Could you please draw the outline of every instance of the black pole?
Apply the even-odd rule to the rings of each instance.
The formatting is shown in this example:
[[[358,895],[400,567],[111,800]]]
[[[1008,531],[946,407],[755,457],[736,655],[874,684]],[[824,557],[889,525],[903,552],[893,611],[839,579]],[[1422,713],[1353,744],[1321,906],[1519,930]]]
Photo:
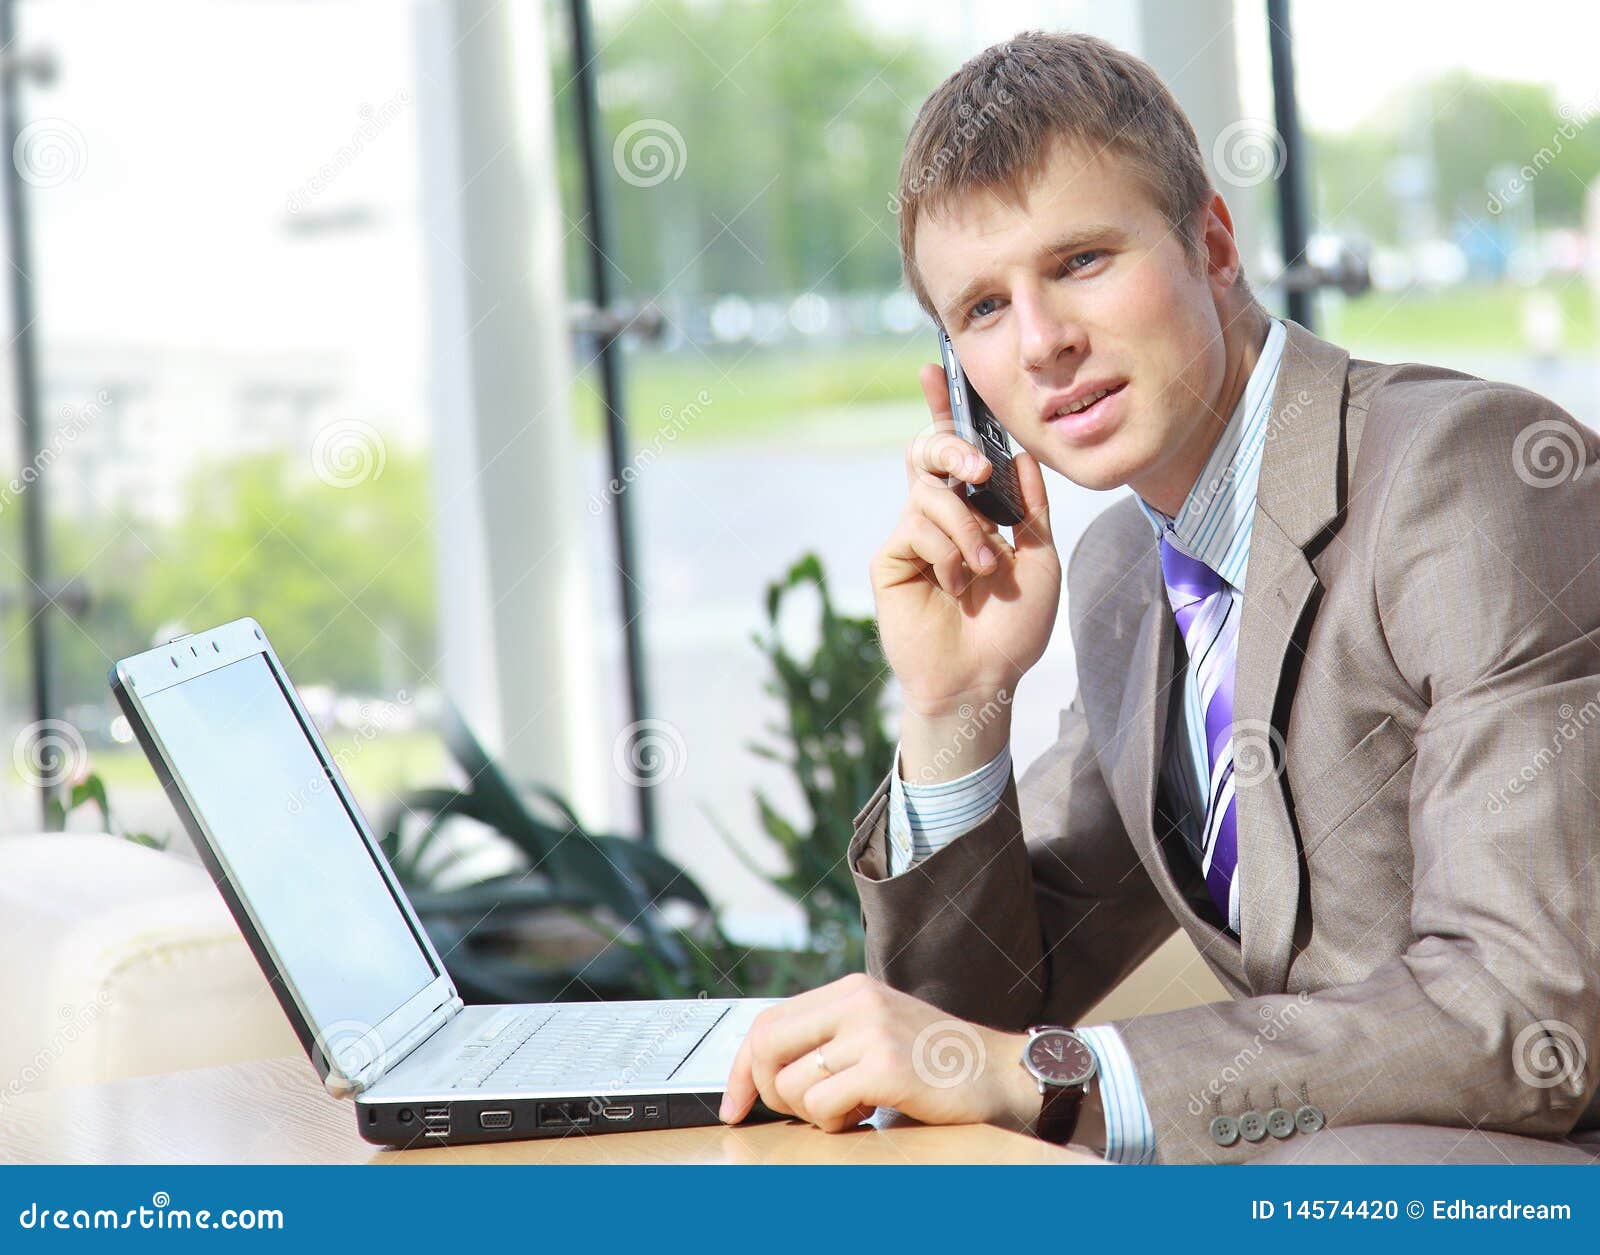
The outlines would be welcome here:
[[[21,453],[24,466],[40,466],[41,432],[38,379],[33,331],[34,317],[26,196],[15,155],[20,131],[20,82],[26,69],[15,43],[14,0],[0,0],[0,137],[5,157],[6,225],[10,251],[9,298],[13,332],[12,342]],[[41,724],[53,717],[52,660],[49,630],[53,606],[38,590],[48,588],[48,553],[43,474],[39,474],[21,495],[24,569],[30,583],[22,602],[32,610],[28,627],[34,721]],[[40,783],[42,814],[46,828],[49,824],[48,802],[57,795],[56,772],[45,770]]]
[[[599,145],[600,123],[593,67],[595,54],[592,28],[587,0],[570,0],[577,119],[586,221],[591,298],[599,323],[597,353],[606,426],[610,482],[623,484],[628,438],[621,407],[622,390],[616,331],[607,329],[612,298],[607,249],[608,234]],[[645,667],[628,492],[611,494],[627,670],[629,723],[634,726],[647,718]],[[641,838],[646,845],[656,845],[653,778],[660,755],[641,754],[642,778],[636,789],[637,812]]]
[[[1309,215],[1306,190],[1305,148],[1296,101],[1292,35],[1290,29],[1289,0],[1267,0],[1271,73],[1274,102],[1275,125],[1284,146],[1285,162],[1276,183],[1280,222],[1281,247],[1286,274],[1304,263],[1309,231]],[[1288,284],[1286,295],[1288,317],[1313,331],[1313,290],[1308,286]]]

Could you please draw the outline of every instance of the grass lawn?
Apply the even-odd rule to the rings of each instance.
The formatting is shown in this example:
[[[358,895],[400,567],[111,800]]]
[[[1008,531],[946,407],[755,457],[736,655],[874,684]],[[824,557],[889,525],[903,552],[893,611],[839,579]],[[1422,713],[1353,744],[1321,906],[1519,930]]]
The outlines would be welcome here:
[[[771,434],[788,420],[882,402],[918,402],[917,370],[923,362],[937,360],[932,333],[908,337],[877,337],[847,344],[706,350],[683,346],[671,353],[635,352],[625,357],[626,409],[634,447]],[[1323,335],[1364,352],[1424,348],[1469,348],[1514,354],[1526,351],[1522,311],[1531,289],[1508,285],[1465,285],[1451,290],[1368,294],[1354,300],[1327,298],[1322,304]],[[1597,322],[1593,290],[1582,280],[1544,285],[1563,310],[1565,347],[1568,352],[1593,353],[1596,344]],[[598,442],[602,429],[597,370],[589,369],[576,380],[574,395],[580,438]]]
[[[375,824],[381,817],[376,808],[387,805],[396,793],[447,782],[448,756],[436,733],[426,731],[387,734],[364,741],[350,733],[328,735],[325,739],[353,790],[365,805],[375,808],[370,817]],[[118,794],[159,792],[159,785],[142,751],[135,745],[91,751],[90,766],[104,781],[113,815],[118,815]],[[11,785],[15,790],[25,787],[11,768]]]
[[[1370,293],[1353,300],[1325,300],[1321,311],[1326,325],[1321,333],[1337,342],[1365,349],[1383,346],[1479,349],[1513,354],[1528,351],[1523,331],[1523,309],[1533,291],[1542,290],[1554,295],[1563,314],[1565,351],[1592,354],[1596,347],[1597,322],[1593,289],[1581,280],[1532,289],[1506,285],[1467,285],[1441,292]]]

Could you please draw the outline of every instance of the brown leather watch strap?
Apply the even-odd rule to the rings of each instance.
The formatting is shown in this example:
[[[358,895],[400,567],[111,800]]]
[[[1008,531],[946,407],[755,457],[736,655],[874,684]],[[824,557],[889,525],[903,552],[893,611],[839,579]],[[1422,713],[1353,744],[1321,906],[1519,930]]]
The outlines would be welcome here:
[[[1034,1129],[1038,1137],[1053,1144],[1064,1145],[1070,1142],[1078,1124],[1086,1089],[1084,1085],[1061,1086],[1045,1085],[1042,1097],[1041,1110]]]

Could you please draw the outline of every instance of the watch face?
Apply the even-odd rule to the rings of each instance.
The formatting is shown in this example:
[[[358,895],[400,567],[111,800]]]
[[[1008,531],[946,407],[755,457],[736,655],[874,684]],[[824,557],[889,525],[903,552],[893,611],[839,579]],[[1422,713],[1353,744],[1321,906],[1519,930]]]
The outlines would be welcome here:
[[[1047,1030],[1034,1037],[1028,1045],[1025,1056],[1030,1071],[1046,1083],[1059,1086],[1082,1084],[1094,1074],[1095,1066],[1093,1055],[1079,1038],[1065,1030]]]

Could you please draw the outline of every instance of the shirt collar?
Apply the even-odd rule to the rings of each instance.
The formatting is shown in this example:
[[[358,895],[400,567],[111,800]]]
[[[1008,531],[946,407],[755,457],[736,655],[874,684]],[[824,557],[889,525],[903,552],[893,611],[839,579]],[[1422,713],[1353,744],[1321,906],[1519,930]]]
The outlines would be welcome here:
[[[1281,320],[1271,318],[1265,343],[1228,422],[1176,518],[1170,518],[1134,494],[1158,538],[1164,533],[1175,546],[1205,563],[1235,587],[1242,589],[1263,446],[1271,400],[1287,336]]]

